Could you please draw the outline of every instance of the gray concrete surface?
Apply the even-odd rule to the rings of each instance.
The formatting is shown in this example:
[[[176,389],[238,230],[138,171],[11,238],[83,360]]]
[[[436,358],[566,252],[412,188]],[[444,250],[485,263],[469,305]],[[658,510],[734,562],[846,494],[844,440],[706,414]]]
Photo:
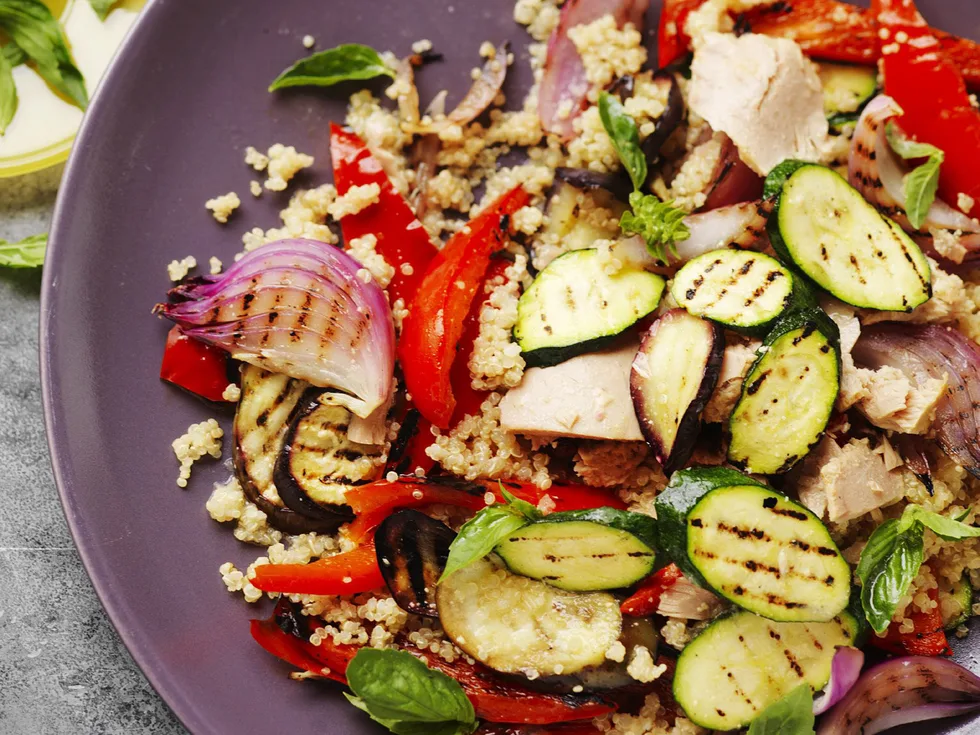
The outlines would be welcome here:
[[[0,269],[0,572],[0,735],[138,735],[167,735],[186,732],[141,674],[117,636],[97,598],[72,543],[54,485],[44,433],[38,363],[38,319],[41,272]],[[49,179],[17,184],[0,181],[0,238],[11,240],[47,230],[54,198]]]

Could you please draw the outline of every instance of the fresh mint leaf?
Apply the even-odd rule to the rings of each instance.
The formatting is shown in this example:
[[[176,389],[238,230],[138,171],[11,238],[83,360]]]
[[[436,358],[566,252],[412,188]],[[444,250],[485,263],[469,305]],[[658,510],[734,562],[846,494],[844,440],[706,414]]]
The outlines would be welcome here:
[[[940,169],[944,159],[944,151],[932,145],[912,140],[901,135],[893,122],[889,122],[886,128],[886,137],[892,150],[905,160],[927,158],[926,161],[906,175],[903,185],[906,215],[914,228],[919,229],[924,223],[929,210],[935,200],[939,179]]]
[[[543,516],[534,505],[516,498],[501,486],[501,491],[508,504],[495,504],[481,510],[471,519],[464,524],[450,546],[449,555],[440,581],[456,571],[489,554],[497,545],[511,534]]]
[[[299,61],[281,73],[272,83],[269,88],[270,92],[280,89],[297,86],[331,86],[344,81],[357,80],[365,80],[380,76],[395,77],[395,71],[387,66],[378,52],[367,46],[359,44],[345,44],[315,53]]]
[[[18,97],[13,75],[13,68],[5,53],[0,53],[0,135],[4,135],[9,124],[15,115],[18,105]]]
[[[459,683],[441,672],[430,669],[418,659],[407,652],[390,649],[361,648],[351,661],[346,671],[347,682],[356,696],[347,698],[353,704],[396,735],[470,735],[477,727],[474,709]]]
[[[960,521],[966,515],[961,515],[959,519],[950,518],[928,510],[916,504],[910,504],[905,509],[901,518],[903,524],[910,526],[914,523],[920,523],[945,540],[956,540],[980,537],[980,527],[971,526]]]
[[[686,214],[683,210],[672,206],[672,202],[663,202],[653,194],[645,195],[639,192],[634,192],[628,197],[632,211],[627,211],[622,214],[620,222],[621,231],[628,234],[638,234],[644,239],[651,254],[663,263],[667,263],[667,249],[676,255],[675,243],[687,239],[690,235],[689,229],[683,220]]]
[[[89,0],[91,6],[101,20],[104,21],[112,8],[118,0]]]
[[[647,161],[640,145],[638,130],[634,119],[627,113],[617,97],[604,91],[599,95],[599,112],[602,123],[619,157],[631,179],[635,190],[641,189],[647,179]]]
[[[12,243],[4,240],[0,240],[0,266],[15,268],[31,268],[43,265],[47,241],[47,234],[40,234],[27,237],[20,241]]]
[[[813,697],[809,684],[803,683],[780,699],[768,706],[749,726],[747,735],[813,735],[815,719],[813,712]]]
[[[887,520],[875,530],[861,554],[856,572],[862,584],[861,601],[866,619],[878,634],[886,630],[893,616],[898,603],[918,574],[924,557],[923,524],[916,520],[906,523],[904,518]]]
[[[83,110],[87,107],[88,97],[83,76],[75,65],[59,24],[45,4],[38,0],[0,0],[0,27],[36,66],[38,72],[47,83],[69,98]]]

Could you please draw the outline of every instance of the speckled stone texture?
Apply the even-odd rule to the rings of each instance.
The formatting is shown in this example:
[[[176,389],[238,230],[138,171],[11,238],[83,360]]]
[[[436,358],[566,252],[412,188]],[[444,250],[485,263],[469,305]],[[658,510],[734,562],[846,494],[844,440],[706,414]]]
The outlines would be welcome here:
[[[0,269],[0,569],[0,735],[169,734],[186,732],[140,673],[109,622],[90,584],[69,535],[51,472],[44,432],[38,369],[38,315],[41,272]],[[12,240],[47,229],[55,196],[37,179],[18,184],[0,180],[0,238]]]

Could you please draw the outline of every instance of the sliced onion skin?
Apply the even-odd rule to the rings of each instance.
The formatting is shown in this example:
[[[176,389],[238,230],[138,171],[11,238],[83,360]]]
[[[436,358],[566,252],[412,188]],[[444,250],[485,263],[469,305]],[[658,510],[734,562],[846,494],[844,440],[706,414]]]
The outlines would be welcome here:
[[[374,281],[366,283],[357,275],[362,266],[342,250],[322,242],[296,239],[274,242],[250,252],[223,274],[192,279],[169,291],[167,303],[158,304],[153,311],[179,324],[187,335],[225,349],[236,359],[325,388],[340,390],[334,400],[364,419],[389,400],[392,388],[395,341],[393,321],[385,295]]]
[[[928,212],[922,228],[918,231],[912,226],[905,214],[905,197],[903,189],[903,178],[909,168],[892,150],[886,138],[886,125],[902,114],[901,108],[891,97],[880,95],[869,102],[859,118],[852,141],[848,164],[848,180],[870,202],[907,231],[928,234],[930,228],[957,230],[967,233],[976,233],[980,231],[974,220],[939,199],[935,200]]]
[[[865,658],[862,650],[849,646],[841,646],[837,650],[832,661],[831,674],[830,678],[822,693],[816,696],[813,703],[813,714],[818,715],[824,713],[839,702],[852,688],[860,677]]]
[[[590,86],[586,77],[584,65],[574,44],[566,33],[573,27],[590,23],[607,14],[613,15],[619,27],[628,22],[641,29],[643,18],[649,6],[649,0],[567,0],[562,8],[559,23],[549,38],[546,58],[538,96],[538,111],[542,126],[545,130],[567,140],[573,136],[573,120],[585,109]]]
[[[817,735],[874,735],[889,728],[909,723],[955,716],[980,710],[980,678],[958,664],[941,657],[903,657],[888,660],[866,671],[843,699],[826,714],[817,730]]]
[[[684,219],[690,233],[690,238],[676,243],[678,261],[683,262],[715,249],[731,246],[747,249],[761,249],[769,244],[766,232],[766,223],[774,202],[766,200],[757,200],[732,205],[690,215]]]
[[[980,347],[956,329],[935,325],[919,325],[904,323],[881,323],[865,327],[852,353],[859,366],[875,369],[887,365],[899,369],[911,380],[921,383],[930,378],[948,377],[947,393],[937,405],[932,425],[936,440],[945,453],[976,477],[980,476]]]

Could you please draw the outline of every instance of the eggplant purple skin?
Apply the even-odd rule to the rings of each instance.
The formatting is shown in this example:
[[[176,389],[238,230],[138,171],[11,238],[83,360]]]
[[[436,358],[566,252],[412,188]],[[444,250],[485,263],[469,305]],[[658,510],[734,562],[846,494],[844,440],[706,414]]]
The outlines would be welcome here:
[[[715,388],[721,371],[725,347],[724,331],[719,325],[708,320],[700,319],[704,326],[707,336],[712,342],[705,365],[695,368],[686,365],[679,367],[686,371],[697,369],[701,372],[701,382],[693,400],[687,405],[683,416],[679,417],[675,438],[669,454],[664,451],[663,440],[659,429],[654,423],[653,418],[646,415],[644,393],[648,388],[645,380],[635,369],[630,373],[630,392],[641,431],[667,475],[684,466],[693,453],[701,427],[701,416]],[[675,309],[662,316],[651,327],[641,342],[639,352],[644,352],[655,337],[661,320],[669,318],[672,313],[685,310]]]
[[[653,169],[660,163],[661,150],[666,142],[684,119],[686,110],[680,87],[673,72],[662,69],[654,73],[653,79],[659,82],[669,84],[669,89],[664,111],[655,124],[655,130],[642,142],[641,146],[652,174]]]
[[[375,533],[375,544],[379,567],[386,584],[396,603],[407,612],[433,618],[438,617],[434,591],[449,555],[449,548],[456,536],[455,532],[445,524],[415,510],[405,509],[388,516],[378,527]]]
[[[273,481],[281,499],[288,509],[313,520],[332,525],[333,529],[344,523],[349,522],[355,517],[352,511],[347,505],[325,506],[314,501],[305,493],[291,472],[291,454],[296,431],[300,421],[322,405],[318,399],[324,390],[312,387],[304,393],[294,410],[277,459],[273,475]]]

